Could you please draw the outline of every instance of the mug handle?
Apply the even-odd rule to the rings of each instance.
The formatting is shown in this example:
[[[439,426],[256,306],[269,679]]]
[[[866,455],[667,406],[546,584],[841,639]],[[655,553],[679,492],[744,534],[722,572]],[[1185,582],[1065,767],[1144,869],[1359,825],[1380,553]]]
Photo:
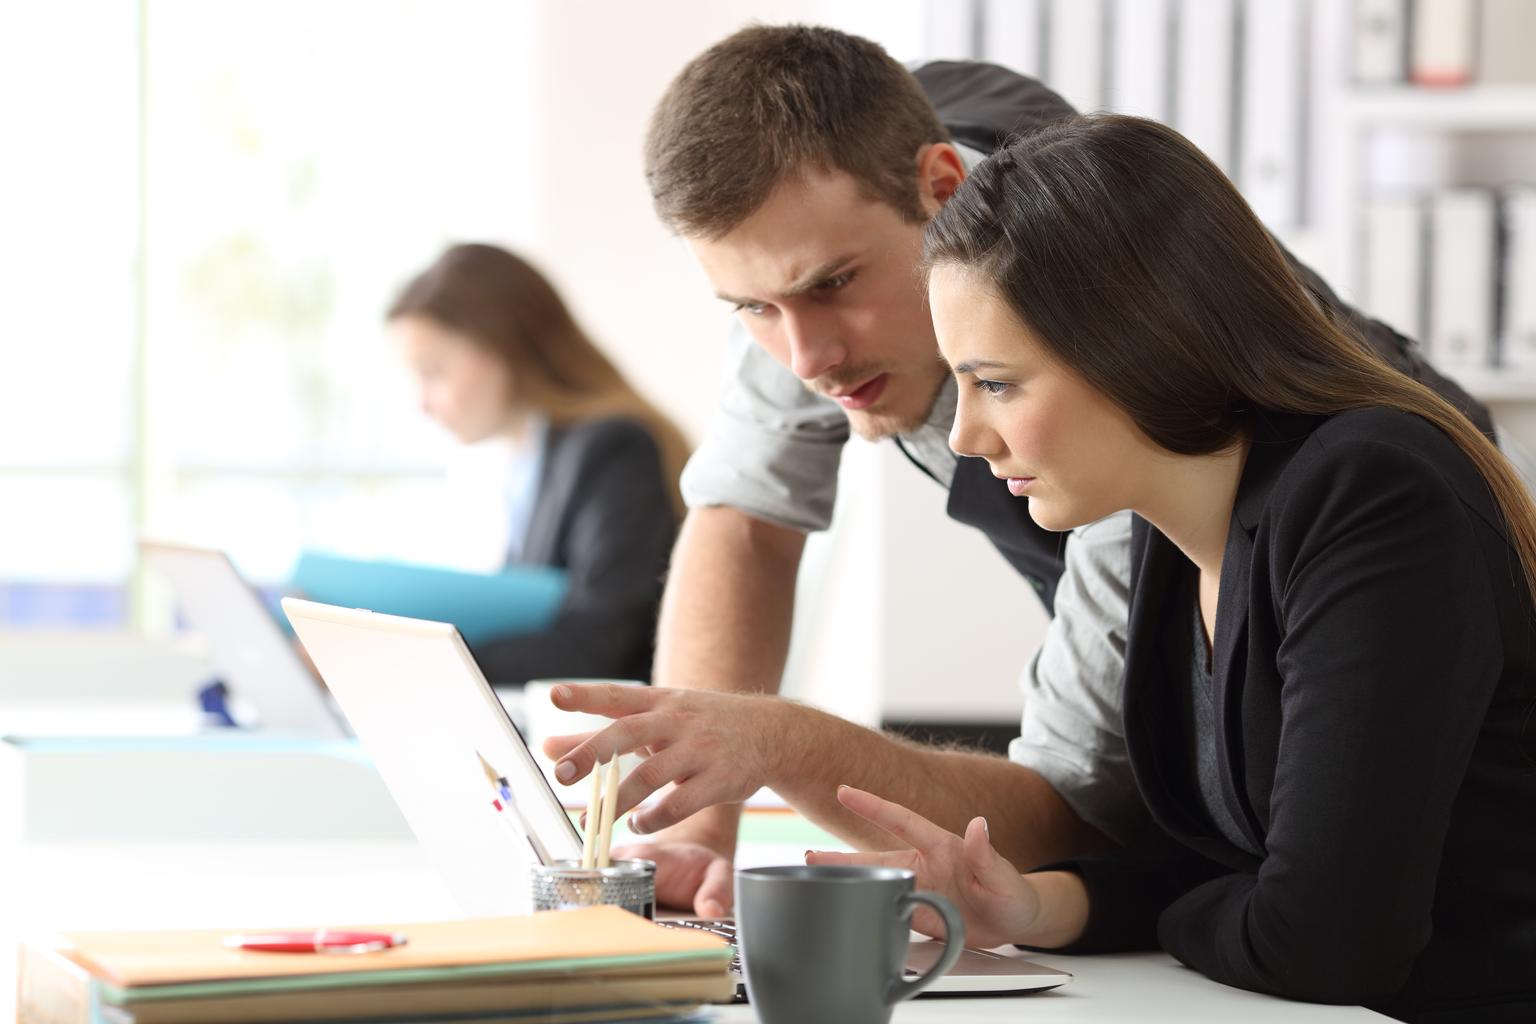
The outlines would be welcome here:
[[[891,983],[887,997],[887,1006],[912,998],[949,970],[957,960],[964,947],[965,929],[961,915],[946,898],[936,893],[921,891],[904,895],[898,901],[898,911],[903,919],[909,918],[919,904],[926,904],[942,917],[945,927],[945,948],[938,961],[919,977],[909,981],[899,977]]]

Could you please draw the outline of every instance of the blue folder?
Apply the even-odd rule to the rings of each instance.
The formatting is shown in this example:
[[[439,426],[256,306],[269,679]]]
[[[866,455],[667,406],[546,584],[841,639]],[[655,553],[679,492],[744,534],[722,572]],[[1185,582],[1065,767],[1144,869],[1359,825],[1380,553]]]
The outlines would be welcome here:
[[[566,593],[566,574],[561,570],[542,567],[515,566],[491,575],[399,562],[361,560],[323,552],[305,551],[299,559],[292,581],[295,590],[314,601],[388,614],[453,623],[471,646],[501,637],[540,631],[552,624]]]

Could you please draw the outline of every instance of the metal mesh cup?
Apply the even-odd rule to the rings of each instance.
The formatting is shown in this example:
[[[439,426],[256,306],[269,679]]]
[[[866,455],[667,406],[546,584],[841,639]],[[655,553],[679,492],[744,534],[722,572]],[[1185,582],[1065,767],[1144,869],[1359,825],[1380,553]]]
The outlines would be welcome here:
[[[655,917],[655,863],[650,860],[614,860],[608,868],[582,868],[577,860],[559,860],[549,865],[535,864],[531,867],[532,904],[535,911],[556,910],[606,904],[618,906],[649,919]]]

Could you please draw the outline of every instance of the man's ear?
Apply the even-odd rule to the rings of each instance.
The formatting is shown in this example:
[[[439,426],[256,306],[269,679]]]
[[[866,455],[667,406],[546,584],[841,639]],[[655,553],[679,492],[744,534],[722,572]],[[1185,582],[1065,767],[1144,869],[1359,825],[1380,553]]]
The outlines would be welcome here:
[[[964,163],[955,147],[948,143],[931,143],[920,149],[917,155],[917,178],[920,202],[930,217],[934,216],[965,179],[966,171]]]

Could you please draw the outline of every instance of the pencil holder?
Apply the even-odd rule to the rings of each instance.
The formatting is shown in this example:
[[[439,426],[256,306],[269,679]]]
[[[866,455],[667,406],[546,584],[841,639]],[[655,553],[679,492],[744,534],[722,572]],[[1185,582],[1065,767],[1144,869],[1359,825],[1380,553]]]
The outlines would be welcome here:
[[[582,868],[578,860],[560,860],[548,865],[535,864],[530,868],[533,911],[558,910],[605,904],[618,906],[651,920],[655,915],[655,863],[648,860],[614,860],[608,868]]]

